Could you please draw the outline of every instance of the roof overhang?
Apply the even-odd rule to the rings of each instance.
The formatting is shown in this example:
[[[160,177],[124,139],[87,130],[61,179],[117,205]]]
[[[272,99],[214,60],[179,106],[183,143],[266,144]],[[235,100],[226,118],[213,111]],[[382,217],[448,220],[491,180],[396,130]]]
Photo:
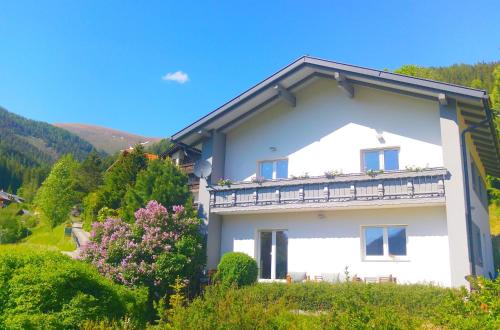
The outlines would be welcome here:
[[[407,76],[403,75],[304,56],[264,80],[223,105],[173,135],[172,140],[189,145],[193,145],[206,137],[208,132],[214,130],[226,132],[243,121],[255,115],[282,100],[287,102],[291,106],[295,106],[295,99],[293,94],[313,81],[321,78],[334,79],[349,97],[355,97],[355,90],[353,86],[360,85],[432,100],[445,104],[449,98],[456,100],[460,106],[466,124],[480,121],[488,117],[489,105],[488,95],[485,91],[441,82]],[[472,133],[472,137],[488,174],[500,176],[500,160],[496,130],[492,120],[489,126]]]

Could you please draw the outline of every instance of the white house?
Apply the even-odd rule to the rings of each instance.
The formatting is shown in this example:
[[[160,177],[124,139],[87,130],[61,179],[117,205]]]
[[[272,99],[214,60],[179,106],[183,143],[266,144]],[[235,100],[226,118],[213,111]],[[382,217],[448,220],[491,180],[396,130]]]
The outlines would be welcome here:
[[[211,163],[211,176],[201,179],[198,200],[201,214],[205,221],[207,238],[207,267],[215,269],[222,254],[231,251],[241,251],[255,258],[260,266],[259,277],[264,280],[284,279],[287,274],[330,277],[336,274],[343,274],[346,266],[351,275],[366,278],[392,275],[401,283],[431,282],[446,286],[466,285],[465,276],[472,274],[493,276],[494,270],[485,185],[485,175],[500,176],[499,150],[488,97],[484,91],[304,56],[172,136],[172,140],[201,151],[200,161]],[[221,178],[228,180],[224,186],[217,185]]]

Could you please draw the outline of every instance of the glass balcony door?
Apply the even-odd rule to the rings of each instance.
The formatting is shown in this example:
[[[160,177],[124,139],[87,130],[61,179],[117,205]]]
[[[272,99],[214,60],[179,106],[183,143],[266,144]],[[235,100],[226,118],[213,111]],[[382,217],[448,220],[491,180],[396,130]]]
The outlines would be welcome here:
[[[275,230],[271,231],[261,231],[259,234],[259,246],[260,252],[259,259],[260,279],[285,279],[287,274],[288,254],[288,236],[286,231],[282,230]]]

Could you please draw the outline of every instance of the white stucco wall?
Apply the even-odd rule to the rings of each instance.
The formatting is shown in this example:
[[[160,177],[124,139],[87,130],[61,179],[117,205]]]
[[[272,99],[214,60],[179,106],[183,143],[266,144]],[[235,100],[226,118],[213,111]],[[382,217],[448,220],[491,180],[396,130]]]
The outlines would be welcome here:
[[[337,86],[335,82],[324,79],[320,79],[296,93],[297,105],[294,109],[283,102],[279,103],[241,124],[227,134],[226,141],[225,177],[235,181],[248,179],[256,175],[257,161],[287,157],[289,161],[289,175],[300,175],[307,172],[311,175],[321,175],[328,170],[339,170],[345,173],[356,173],[361,171],[360,149],[384,147],[400,147],[400,169],[406,166],[435,167],[443,165],[441,142],[439,113],[436,102],[382,91],[364,87],[355,86],[356,94],[353,99],[348,98]],[[381,143],[377,138],[377,132],[382,133],[386,143]],[[271,151],[269,147],[275,147],[276,151]]]
[[[448,242],[444,207],[422,207],[418,208],[387,209],[322,212],[320,217],[317,212],[274,214],[263,214],[222,216],[221,254],[231,251],[243,252],[255,258],[257,258],[258,230],[286,229],[288,233],[288,272],[306,272],[312,276],[324,273],[343,273],[344,267],[348,265],[351,276],[356,274],[361,277],[386,276],[390,274],[397,277],[399,282],[431,282],[446,286],[450,286],[450,271]],[[408,242],[407,247],[408,261],[363,261],[362,254],[361,225],[407,225]]]

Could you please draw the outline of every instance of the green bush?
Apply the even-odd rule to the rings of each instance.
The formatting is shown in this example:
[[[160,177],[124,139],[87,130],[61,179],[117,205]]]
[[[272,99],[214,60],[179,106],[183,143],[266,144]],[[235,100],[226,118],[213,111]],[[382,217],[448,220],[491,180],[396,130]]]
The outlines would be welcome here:
[[[114,321],[127,317],[136,324],[144,324],[143,318],[147,299],[147,291],[141,289],[133,290],[120,286],[103,277],[91,266],[79,261],[71,259],[57,252],[45,251],[35,251],[17,247],[0,250],[0,329],[78,329],[85,321],[100,320]]]
[[[295,283],[290,285],[278,283],[266,284],[262,283],[241,288],[214,285],[207,288],[203,297],[196,298],[189,306],[172,310],[169,326],[176,329],[213,329],[230,328],[253,329],[261,328],[284,329],[455,329],[498,329],[500,325],[497,306],[500,298],[498,294],[498,282],[482,281],[483,289],[471,294],[467,291],[426,285],[412,285],[345,283],[332,284],[324,283]]]
[[[257,281],[258,271],[258,267],[256,261],[251,257],[244,253],[238,252],[230,252],[225,254],[224,254],[218,266],[216,280],[221,282],[222,285],[228,286],[235,284],[238,286],[250,285]]]
[[[26,236],[28,232],[27,227],[31,222],[29,216],[25,215],[21,216],[17,214],[23,209],[20,205],[16,204],[12,204],[5,208],[0,208],[0,244],[13,243]]]

